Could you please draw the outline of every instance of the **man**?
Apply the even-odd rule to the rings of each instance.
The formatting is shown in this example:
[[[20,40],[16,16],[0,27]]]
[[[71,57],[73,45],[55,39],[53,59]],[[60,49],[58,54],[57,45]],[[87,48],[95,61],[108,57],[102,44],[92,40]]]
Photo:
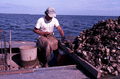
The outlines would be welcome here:
[[[62,37],[62,39],[63,41],[65,37],[64,36],[64,32],[61,27],[58,21],[55,17],[56,17],[55,10],[54,8],[50,7],[48,7],[45,12],[46,16],[44,17],[39,18],[36,25],[34,29],[34,32],[40,35],[38,39],[38,43],[37,44],[39,49],[44,50],[44,52],[40,52],[44,55],[45,59],[45,63],[43,63],[45,67],[46,67],[50,66],[48,64],[50,58],[53,51],[54,49],[55,51],[58,47],[58,41],[53,34],[54,27],[56,27],[57,28],[59,32]]]

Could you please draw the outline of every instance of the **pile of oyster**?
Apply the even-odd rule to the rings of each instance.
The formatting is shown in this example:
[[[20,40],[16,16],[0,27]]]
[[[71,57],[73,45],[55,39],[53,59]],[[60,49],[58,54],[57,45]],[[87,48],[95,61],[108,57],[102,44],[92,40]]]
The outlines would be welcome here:
[[[116,19],[108,19],[105,21],[100,21],[96,24],[94,24],[94,26],[90,29],[86,29],[88,30],[81,31],[80,35],[75,38],[73,43],[75,44],[74,49],[75,53],[79,56],[86,60],[87,61],[95,67],[101,71],[103,77],[106,74],[111,73],[109,74],[115,75],[117,76],[120,71],[120,15],[119,17],[116,21]]]

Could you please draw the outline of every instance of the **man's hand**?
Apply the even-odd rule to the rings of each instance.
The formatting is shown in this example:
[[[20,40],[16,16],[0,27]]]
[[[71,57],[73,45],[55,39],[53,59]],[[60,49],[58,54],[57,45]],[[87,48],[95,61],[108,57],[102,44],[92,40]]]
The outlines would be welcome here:
[[[65,36],[61,38],[61,41],[64,42],[65,40]]]
[[[38,34],[41,35],[45,36],[46,38],[50,33],[49,32],[45,32],[38,30],[40,29],[34,28],[34,30],[33,31]]]
[[[49,32],[45,32],[44,31],[43,36],[47,37],[50,33]]]

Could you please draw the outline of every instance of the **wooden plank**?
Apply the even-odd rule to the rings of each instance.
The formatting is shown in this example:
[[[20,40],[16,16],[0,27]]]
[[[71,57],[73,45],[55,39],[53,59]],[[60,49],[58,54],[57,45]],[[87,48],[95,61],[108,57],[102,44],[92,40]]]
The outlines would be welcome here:
[[[19,70],[10,70],[4,71],[0,71],[0,75],[3,75],[14,74],[27,73],[33,73],[35,71],[32,69],[21,69]]]
[[[10,51],[10,69],[12,69],[12,63],[11,65],[12,59],[12,55],[11,57],[12,53],[11,42],[11,30],[9,31],[10,35],[10,45],[9,43]]]
[[[11,41],[11,48],[19,48],[20,46],[27,45],[36,45],[36,42],[30,41]],[[10,43],[10,42],[9,41],[9,43]]]
[[[30,41],[11,41],[11,48],[19,48],[20,46],[27,45],[36,45],[36,42]],[[0,41],[0,48],[4,48],[4,42],[4,41]],[[6,44],[6,48],[9,48],[10,41],[6,42],[5,41]],[[2,43],[2,47],[1,45]]]
[[[55,66],[51,67],[45,68],[47,67],[40,68],[36,68],[32,69],[36,72],[37,71],[43,71],[56,70],[61,70],[65,69],[63,70],[72,69],[76,69],[76,65],[69,65],[65,66],[57,66],[53,67]]]
[[[100,78],[101,77],[101,73],[100,70],[97,69],[92,65],[85,60],[80,57],[74,53],[70,53],[69,49],[67,49],[65,45],[59,41],[59,47],[64,51],[70,56],[79,64],[81,65],[88,71],[96,78]]]

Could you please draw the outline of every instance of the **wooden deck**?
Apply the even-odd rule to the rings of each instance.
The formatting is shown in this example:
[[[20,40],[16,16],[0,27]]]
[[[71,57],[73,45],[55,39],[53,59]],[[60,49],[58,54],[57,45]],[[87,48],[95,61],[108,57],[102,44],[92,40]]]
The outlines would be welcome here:
[[[9,78],[21,79],[21,74],[22,76],[22,78],[31,78],[35,79],[33,78],[48,79],[48,78],[57,79],[55,78],[60,79],[64,78],[67,79],[74,79],[93,78],[110,79],[114,79],[112,78],[118,79],[120,78],[120,74],[117,76],[106,75],[105,77],[101,77],[101,74],[99,70],[98,70],[90,64],[81,58],[76,55],[75,53],[71,53],[65,46],[65,45],[60,43],[59,46],[60,47],[64,50],[66,54],[67,53],[70,56],[76,61],[76,65],[69,65],[63,66],[59,66],[44,68],[38,68],[40,67],[33,68],[27,69],[29,70],[23,69],[19,69],[19,64],[21,63],[15,63],[19,61],[20,61],[19,55],[20,55],[19,51],[17,50],[20,46],[25,45],[36,45],[36,43],[35,42],[21,41],[12,41],[11,45],[12,47],[12,61],[9,60],[10,55],[8,52],[7,59],[7,64],[12,66],[12,70],[6,71],[0,71],[0,76],[1,74],[0,78],[4,79]],[[9,42],[7,42],[8,44],[6,45],[8,50],[9,50]],[[0,54],[0,58],[1,57],[4,55]],[[7,75],[7,74],[11,74],[12,75]],[[10,63],[11,61],[12,65]],[[27,74],[22,74],[25,73]]]
[[[11,74],[8,72],[1,73],[4,75],[0,75],[0,79],[29,79],[27,78],[36,79],[88,79],[86,78],[90,79],[85,75],[84,74],[84,73],[76,68],[76,65],[69,65],[65,66],[61,66],[57,67],[59,66],[55,67],[44,68],[30,69],[25,69],[22,71],[23,70],[17,71],[10,71],[13,73]],[[10,75],[5,75],[8,74]],[[23,73],[20,73],[21,72]]]

